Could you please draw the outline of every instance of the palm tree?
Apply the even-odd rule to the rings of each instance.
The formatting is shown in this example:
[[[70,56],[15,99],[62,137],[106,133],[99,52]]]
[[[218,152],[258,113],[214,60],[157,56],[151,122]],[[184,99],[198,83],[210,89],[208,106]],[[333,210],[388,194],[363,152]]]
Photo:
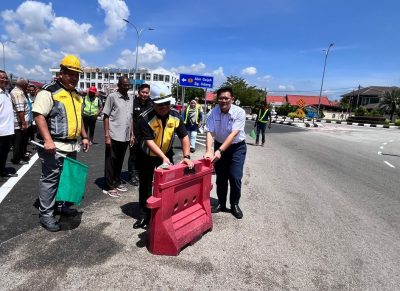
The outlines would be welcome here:
[[[383,97],[380,102],[379,108],[390,114],[390,120],[392,123],[393,116],[396,111],[396,110],[400,105],[400,89],[398,88],[394,88],[389,91],[385,91]]]

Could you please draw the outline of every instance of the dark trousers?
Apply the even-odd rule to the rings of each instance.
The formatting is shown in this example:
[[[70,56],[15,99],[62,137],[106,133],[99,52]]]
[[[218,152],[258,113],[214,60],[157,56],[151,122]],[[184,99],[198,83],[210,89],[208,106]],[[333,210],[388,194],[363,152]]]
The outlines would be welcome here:
[[[228,185],[228,181],[230,188],[230,205],[238,205],[241,195],[241,182],[243,175],[243,170],[246,154],[247,148],[244,140],[236,144],[232,144],[222,155],[220,160],[215,163],[216,180],[217,190],[217,194],[219,202],[222,206],[225,206],[227,201]],[[219,148],[221,144],[215,141],[214,146],[215,150]]]
[[[130,177],[132,177],[139,169],[138,165],[138,161],[137,156],[140,155],[140,151],[141,151],[138,145],[135,143],[130,149],[128,163],[128,172]]]
[[[95,128],[97,120],[97,115],[95,116],[89,116],[83,115],[83,121],[85,130],[88,136],[89,140],[93,142]]]
[[[11,141],[12,135],[9,135],[5,136],[0,136],[0,174],[6,173],[5,172],[5,168],[9,150],[10,148]]]
[[[126,151],[130,141],[124,142],[117,141],[115,140],[111,140],[111,145],[106,145],[105,150],[105,170],[104,175],[105,181],[105,185],[104,190],[112,190],[121,184],[121,179],[120,179],[122,168],[123,163]]]
[[[139,198],[140,218],[150,218],[150,210],[146,206],[147,199],[152,195],[152,185],[154,173],[155,169],[162,164],[162,159],[157,157],[149,156],[140,149],[139,150],[137,157],[139,169]],[[173,155],[167,155],[171,162],[173,162]]]
[[[258,122],[257,124],[256,137],[256,144],[260,143],[259,142],[259,137],[261,132],[262,140],[262,144],[266,143],[265,142],[265,137],[266,125],[267,125],[266,123],[262,123]]]
[[[15,129],[15,135],[13,149],[13,155],[12,162],[17,164],[18,163],[23,159],[25,159],[26,149],[27,149],[28,137],[27,130]]]

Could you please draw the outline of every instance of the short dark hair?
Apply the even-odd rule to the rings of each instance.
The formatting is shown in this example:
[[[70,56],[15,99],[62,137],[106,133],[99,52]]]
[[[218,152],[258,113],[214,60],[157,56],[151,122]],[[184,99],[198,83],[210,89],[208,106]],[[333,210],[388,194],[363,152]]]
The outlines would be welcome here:
[[[7,74],[4,70],[0,70],[0,74],[1,73]]]
[[[227,92],[229,92],[232,97],[234,96],[233,93],[233,91],[231,87],[221,87],[221,88],[217,90],[217,99],[222,93]]]
[[[141,84],[138,89],[138,91],[142,91],[141,90],[146,88],[150,89],[150,85],[148,84],[144,84],[146,83],[142,84]]]
[[[122,76],[118,78],[118,85],[120,85],[121,84],[123,80],[128,80],[129,82],[129,78],[126,76]]]

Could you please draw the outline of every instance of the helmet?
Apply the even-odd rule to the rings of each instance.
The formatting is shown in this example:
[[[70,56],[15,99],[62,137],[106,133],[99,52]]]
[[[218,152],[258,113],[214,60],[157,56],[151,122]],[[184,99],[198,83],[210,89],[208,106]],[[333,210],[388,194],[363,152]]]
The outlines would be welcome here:
[[[61,60],[60,65],[60,67],[64,67],[70,70],[82,73],[83,72],[80,65],[80,61],[76,56],[72,55],[67,55]]]
[[[150,97],[153,102],[153,103],[158,104],[162,103],[171,102],[173,99],[172,95],[170,94],[170,90],[164,85],[159,84],[155,84],[151,86],[151,93]]]
[[[97,91],[96,87],[92,86],[91,86],[88,91],[89,92],[93,93],[97,93]]]

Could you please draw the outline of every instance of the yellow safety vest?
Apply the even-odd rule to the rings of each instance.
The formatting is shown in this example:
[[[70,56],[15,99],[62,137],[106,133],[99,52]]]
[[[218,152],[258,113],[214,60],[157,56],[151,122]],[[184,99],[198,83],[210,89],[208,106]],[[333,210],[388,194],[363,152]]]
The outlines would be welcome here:
[[[266,115],[269,110],[270,109],[266,109],[261,117],[261,109],[259,109],[258,117],[257,122],[263,123],[267,123],[268,121],[269,120],[264,120],[265,115]]]
[[[186,114],[184,122],[184,124],[187,124],[189,114],[190,106],[188,106],[186,110]],[[197,105],[196,106],[195,111],[196,115],[196,119],[195,117],[196,123],[198,123],[199,119],[198,121],[199,117],[199,109]]]

